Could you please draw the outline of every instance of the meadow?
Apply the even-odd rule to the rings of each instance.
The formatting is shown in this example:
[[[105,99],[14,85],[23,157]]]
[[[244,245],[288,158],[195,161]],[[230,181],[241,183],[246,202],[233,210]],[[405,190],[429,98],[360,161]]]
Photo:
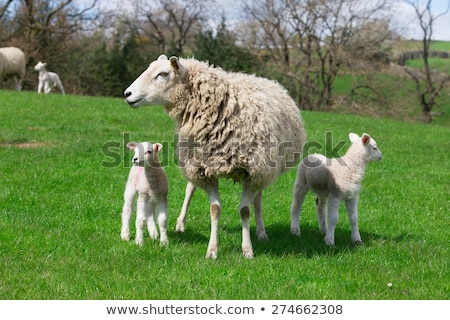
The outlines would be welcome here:
[[[0,299],[367,299],[448,299],[450,292],[449,258],[450,156],[449,127],[358,116],[316,112],[302,112],[309,139],[324,147],[309,151],[329,154],[336,151],[342,155],[350,144],[338,149],[339,141],[348,141],[348,132],[369,133],[376,139],[384,157],[382,161],[368,164],[360,197],[359,224],[364,246],[351,246],[350,229],[344,205],[340,209],[340,218],[336,231],[336,247],[326,247],[317,226],[313,194],[308,194],[301,220],[302,238],[293,237],[289,231],[289,209],[295,170],[286,173],[263,193],[263,211],[269,242],[259,242],[254,235],[254,218],[251,225],[255,259],[247,260],[241,254],[241,226],[238,211],[240,187],[226,180],[220,182],[223,211],[220,223],[218,260],[205,259],[210,227],[208,198],[199,189],[192,200],[185,233],[175,233],[175,224],[184,196],[185,181],[174,159],[174,125],[161,107],[129,108],[122,99],[37,94],[33,92],[0,91]],[[120,240],[121,208],[131,155],[124,150],[124,144],[131,140],[138,141],[147,140],[160,142],[164,145],[162,158],[169,181],[169,246],[163,247],[146,236],[143,247]]]

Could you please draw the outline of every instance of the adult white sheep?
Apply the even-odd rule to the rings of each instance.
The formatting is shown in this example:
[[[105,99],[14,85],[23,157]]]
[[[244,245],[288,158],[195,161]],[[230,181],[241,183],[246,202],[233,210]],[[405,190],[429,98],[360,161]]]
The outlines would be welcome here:
[[[252,258],[253,252],[249,228],[250,208],[251,202],[259,211],[262,190],[272,183],[281,174],[291,167],[296,165],[306,138],[299,109],[283,87],[274,81],[240,73],[229,73],[194,59],[182,59],[161,55],[124,92],[126,101],[132,108],[147,105],[163,105],[169,116],[175,121],[178,134],[177,152],[181,169],[185,177],[197,187],[204,189],[208,195],[210,203],[211,231],[206,257],[216,259],[218,252],[218,224],[222,209],[219,195],[218,178],[230,178],[241,184],[243,189],[239,211],[242,224],[242,249],[245,257]]]
[[[133,211],[135,195],[138,193],[136,220],[136,233],[135,244],[142,245],[144,241],[144,233],[145,225],[147,225],[150,237],[155,240],[158,238],[158,233],[155,223],[155,217],[157,213],[160,232],[160,242],[162,246],[168,244],[167,229],[167,209],[168,203],[167,199],[168,189],[168,184],[166,174],[160,163],[157,154],[162,150],[162,145],[158,143],[144,142],[140,143],[130,142],[125,146],[134,151],[133,161],[133,165],[130,170],[124,194],[124,203],[122,213],[122,218],[121,239],[128,241],[130,238],[130,219]]]
[[[35,70],[39,72],[38,80],[39,80],[38,88],[37,93],[41,93],[43,88],[46,94],[50,93],[53,87],[58,87],[58,88],[62,94],[65,94],[65,92],[62,84],[59,77],[55,72],[51,72],[47,71],[46,70],[47,63],[42,63],[44,62],[39,61],[34,68]]]
[[[346,207],[351,226],[351,239],[356,244],[362,244],[358,226],[358,202],[361,185],[366,165],[370,161],[377,161],[382,159],[382,153],[378,148],[375,140],[365,133],[360,137],[356,134],[350,132],[349,137],[352,144],[343,157],[330,159],[320,154],[313,154],[304,158],[298,167],[291,207],[291,233],[300,236],[300,228],[299,223],[303,201],[309,189],[317,195],[316,210],[320,231],[325,234],[325,243],[331,246],[335,244],[334,234],[336,225],[338,221],[338,210],[341,200],[346,200]],[[326,219],[326,205],[328,201],[328,219]]]
[[[14,47],[5,47],[0,49],[0,80],[11,77],[14,79],[15,83],[16,90],[19,91],[22,89],[22,82],[25,75],[25,56],[22,50],[18,48]]]

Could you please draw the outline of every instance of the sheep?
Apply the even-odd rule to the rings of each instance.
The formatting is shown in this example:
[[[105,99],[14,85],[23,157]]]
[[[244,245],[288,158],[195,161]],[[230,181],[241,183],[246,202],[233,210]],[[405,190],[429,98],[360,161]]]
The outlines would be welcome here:
[[[155,215],[158,211],[158,223],[160,231],[160,245],[168,245],[167,231],[168,183],[166,174],[159,161],[157,153],[161,152],[162,146],[160,143],[143,142],[139,143],[135,142],[129,142],[126,146],[135,152],[132,161],[133,165],[130,170],[124,194],[124,203],[122,213],[121,239],[126,241],[130,240],[130,220],[133,210],[135,194],[138,193],[136,220],[136,234],[135,243],[138,245],[143,245],[144,239],[144,228],[146,223],[151,238],[155,241],[158,237],[158,233],[155,223]]]
[[[222,210],[217,181],[222,178],[229,178],[242,185],[242,193],[239,211],[242,227],[242,252],[245,257],[251,259],[254,255],[249,231],[250,206],[253,202],[256,216],[262,217],[261,208],[262,190],[275,181],[277,177],[298,163],[306,136],[299,109],[284,88],[275,81],[241,73],[230,73],[192,58],[186,59],[161,55],[124,91],[125,100],[133,109],[146,105],[163,105],[166,112],[176,123],[178,139],[176,150],[183,175],[196,187],[203,189],[208,194],[210,205],[211,231],[206,254],[206,258],[216,259],[218,252],[218,232],[219,220]]]
[[[62,94],[65,94],[65,92],[62,84],[59,77],[56,73],[47,71],[46,70],[47,63],[42,63],[44,62],[39,61],[34,68],[34,70],[38,71],[39,75],[38,79],[39,81],[37,93],[41,93],[43,88],[46,94],[50,93],[52,89],[52,87],[58,87],[58,88]]]
[[[185,197],[183,203],[182,208],[176,222],[176,232],[184,232],[185,228],[186,218],[190,202],[196,189],[195,185],[191,181],[186,184]],[[262,213],[262,198],[260,195],[257,199],[255,198],[254,204],[257,204],[254,207],[255,211],[256,229],[256,235],[259,241],[268,241],[268,236],[265,229]]]
[[[25,74],[25,56],[22,50],[18,48],[14,47],[5,47],[0,49],[0,80],[6,78],[13,77],[15,84],[15,89],[20,92],[22,88],[22,82],[24,78]]]
[[[335,246],[335,228],[338,221],[338,209],[341,201],[345,200],[351,227],[351,238],[354,244],[362,244],[358,226],[358,214],[357,209],[360,189],[366,165],[370,161],[378,161],[382,159],[382,152],[378,149],[376,141],[365,133],[360,137],[354,133],[350,133],[349,138],[352,144],[343,157],[330,159],[320,154],[313,154],[305,157],[299,165],[293,191],[293,195],[290,212],[291,218],[290,230],[293,235],[301,236],[299,223],[303,201],[309,189],[317,195],[316,204],[316,211],[321,233],[325,234],[325,244],[331,246]],[[326,221],[325,207],[328,201],[328,216]]]

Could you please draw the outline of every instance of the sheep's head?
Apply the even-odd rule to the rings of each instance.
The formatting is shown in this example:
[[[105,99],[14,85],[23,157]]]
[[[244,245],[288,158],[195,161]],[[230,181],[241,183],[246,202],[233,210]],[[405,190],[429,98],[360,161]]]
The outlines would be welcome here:
[[[368,161],[378,161],[382,159],[382,154],[381,150],[378,149],[376,141],[372,138],[366,133],[364,133],[360,138],[357,134],[353,133],[349,133],[349,138],[352,143],[353,144],[357,143],[361,143],[363,147],[366,151],[368,155]]]
[[[164,55],[160,55],[158,59],[152,62],[149,66],[124,92],[125,101],[132,107],[136,108],[145,105],[166,105],[170,103],[170,90],[184,74],[185,70],[177,57],[172,57],[169,59]]]
[[[47,64],[48,63],[44,63],[40,61],[39,61],[34,68],[34,70],[39,71],[45,70],[45,68]]]
[[[133,142],[129,142],[126,146],[130,149],[134,151],[134,154],[132,160],[133,165],[138,166],[150,167],[154,167],[155,165],[159,165],[159,162],[157,154],[161,151],[162,147],[160,143],[142,142],[143,143]]]

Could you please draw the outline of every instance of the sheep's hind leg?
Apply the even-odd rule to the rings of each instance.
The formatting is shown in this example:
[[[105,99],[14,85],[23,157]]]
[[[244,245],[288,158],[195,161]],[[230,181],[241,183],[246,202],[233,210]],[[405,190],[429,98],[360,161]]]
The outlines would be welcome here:
[[[256,194],[256,195],[253,201],[254,211],[255,211],[256,229],[256,233],[258,240],[262,241],[266,241],[268,240],[268,236],[265,229],[263,217],[262,212],[262,191],[261,191]]]
[[[182,207],[180,214],[177,219],[176,224],[176,231],[180,232],[184,232],[185,230],[185,226],[186,218],[190,202],[196,189],[196,187],[190,182],[188,182],[186,188],[184,201]]]
[[[243,191],[240,206],[240,215],[242,226],[242,251],[244,256],[249,259],[252,259],[254,255],[252,245],[250,234],[250,206],[256,195],[262,191],[256,191],[256,192],[248,190],[244,185],[243,187]]]
[[[126,190],[124,194],[124,203],[122,211],[122,218],[121,235],[121,239],[125,241],[129,241],[130,239],[130,222],[131,216],[133,212],[134,202],[135,192],[130,188],[126,188]]]
[[[338,208],[339,210],[340,199],[338,198],[333,197],[329,199],[328,204],[328,218],[327,225],[328,223],[327,232],[325,238],[325,243],[330,246],[334,246],[335,244],[335,230],[339,217]]]
[[[156,226],[155,220],[156,210],[156,203],[153,201],[147,201],[145,207],[145,218],[147,223],[147,227],[150,237],[152,240],[156,240],[158,237],[158,232]]]
[[[211,228],[210,239],[208,245],[207,253],[206,254],[206,258],[216,259],[218,254],[218,231],[219,221],[221,213],[221,207],[218,186],[218,184],[216,180],[206,191],[209,197],[210,201],[210,206]]]
[[[346,207],[351,226],[351,238],[353,243],[357,245],[362,245],[363,243],[359,232],[358,221],[357,204],[358,206],[358,197],[356,197],[346,201]]]
[[[300,224],[300,220],[303,202],[308,191],[306,181],[302,182],[299,181],[299,178],[297,178],[294,187],[290,212],[291,221],[290,226],[290,231],[292,234],[300,237],[301,233]]]
[[[319,229],[322,234],[326,234],[327,232],[326,210],[327,198],[321,198],[317,197],[316,200],[316,211],[319,227]]]

